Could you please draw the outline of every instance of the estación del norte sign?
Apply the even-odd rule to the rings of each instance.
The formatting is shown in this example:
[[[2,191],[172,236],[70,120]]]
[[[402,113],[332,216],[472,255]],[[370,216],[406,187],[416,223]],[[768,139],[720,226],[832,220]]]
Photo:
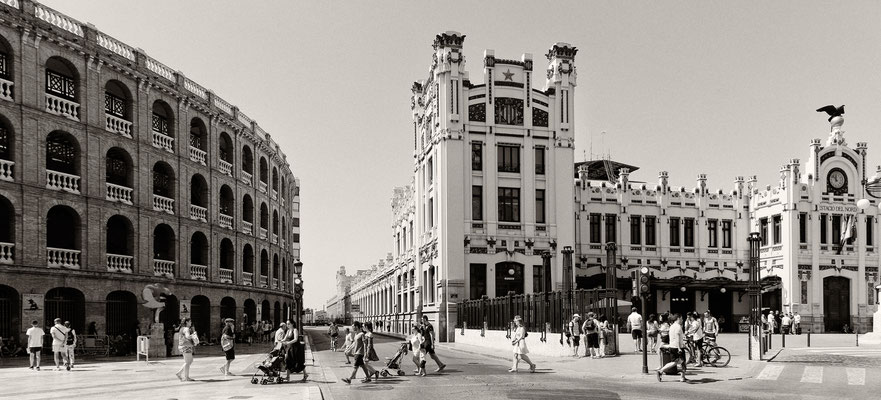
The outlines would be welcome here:
[[[839,205],[819,204],[818,207],[818,211],[840,212],[847,213],[858,213],[860,209],[856,206],[844,205]]]

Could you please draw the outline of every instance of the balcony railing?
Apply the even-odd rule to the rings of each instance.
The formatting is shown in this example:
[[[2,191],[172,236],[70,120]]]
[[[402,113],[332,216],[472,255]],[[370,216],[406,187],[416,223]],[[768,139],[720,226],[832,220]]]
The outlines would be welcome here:
[[[106,195],[106,199],[110,201],[116,201],[121,202],[125,204],[131,205],[133,204],[132,200],[133,190],[134,189],[110,183],[106,183],[107,191]]]
[[[203,280],[207,280],[207,275],[208,267],[204,265],[192,264],[190,266],[190,271],[191,279]]]
[[[252,222],[242,221],[242,230],[244,234],[248,234],[249,235],[253,233],[253,226]]]
[[[284,248],[286,247],[286,241],[283,236],[281,239],[281,247]]]
[[[15,163],[12,161],[0,159],[0,180],[12,182],[14,181],[13,172],[13,168]]]
[[[272,278],[272,287],[276,289],[278,289],[279,285],[279,281],[278,278]]]
[[[232,173],[231,172],[232,168],[232,164],[228,162],[223,160],[219,160],[219,168],[220,172],[229,176],[232,177]]]
[[[58,115],[75,121],[79,121],[79,116],[78,114],[80,105],[75,102],[57,97],[51,94],[45,93],[46,99],[46,111],[52,114]]]
[[[154,259],[153,263],[154,275],[157,276],[165,276],[171,278],[174,276],[175,261],[162,260],[158,260]]]
[[[80,177],[75,175],[49,170],[47,170],[47,182],[46,186],[48,189],[61,190],[76,194],[80,194],[79,187]]]
[[[12,90],[14,83],[10,81],[4,79],[0,79],[0,99],[9,101],[13,101],[13,94]]]
[[[161,211],[170,214],[174,214],[173,208],[174,204],[174,200],[154,193],[153,198],[153,209],[157,211]]]
[[[173,146],[174,138],[160,132],[154,130],[152,133],[152,145],[157,148],[166,150],[173,153]]]
[[[221,268],[219,270],[219,277],[221,282],[228,283],[232,283],[233,281],[233,270],[229,269]]]
[[[243,282],[242,282],[244,286],[253,286],[253,273],[249,272],[243,272],[242,275]]]
[[[278,244],[278,235],[274,233],[272,235],[272,243],[274,244]]]
[[[206,152],[200,149],[190,146],[189,151],[190,159],[195,162],[197,162],[203,165],[206,165]]]
[[[278,198],[278,194],[277,190],[273,189],[271,192],[271,197],[273,200],[277,200]]]
[[[259,235],[260,239],[266,239],[268,234],[268,230],[265,228],[260,227],[259,230]]]
[[[107,271],[112,272],[133,273],[133,261],[134,257],[126,255],[120,255],[107,253]]]
[[[261,192],[266,193],[268,187],[266,182],[260,181],[258,183],[258,188]]]
[[[50,267],[61,267],[75,269],[80,269],[80,256],[81,250],[64,249],[47,247],[47,265]]]
[[[110,114],[105,114],[105,120],[106,122],[105,129],[110,132],[117,133],[123,136],[128,138],[132,138],[132,122],[126,120]]]
[[[219,224],[221,227],[225,227],[229,229],[233,229],[233,217],[220,213],[218,217],[219,221]]]
[[[196,205],[190,204],[190,218],[194,220],[198,220],[203,222],[207,222],[206,215],[207,217],[207,209],[203,207]]]
[[[261,275],[260,278],[260,287],[264,288],[268,287],[268,277],[264,275]]]
[[[13,264],[14,260],[14,244],[10,243],[0,242],[0,264]]]
[[[248,185],[252,185],[252,174],[249,173],[245,171],[241,171],[241,180],[244,184]]]

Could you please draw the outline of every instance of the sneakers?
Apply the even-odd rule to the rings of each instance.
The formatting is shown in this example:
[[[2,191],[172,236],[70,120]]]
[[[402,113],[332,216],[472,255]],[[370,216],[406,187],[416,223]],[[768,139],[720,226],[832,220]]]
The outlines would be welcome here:
[[[446,366],[444,363],[443,365],[439,366],[440,367],[436,369],[435,372],[440,372],[444,370]]]
[[[342,378],[341,381],[345,382],[347,384],[351,384],[351,379],[347,378]]]
[[[660,383],[662,380],[662,372],[660,370],[656,370],[657,379]]]
[[[361,380],[362,383],[369,383],[373,381],[369,378],[366,378]]]
[[[32,370],[35,368],[33,366],[29,366],[29,369]]]
[[[375,378],[375,380],[379,380],[380,374],[379,370],[374,372]]]
[[[515,369],[512,368],[507,371],[510,373],[515,373],[519,370]]]
[[[66,370],[69,371],[70,371],[71,367],[70,365],[66,365]]]
[[[38,371],[40,371],[40,367],[38,365],[35,369]]]
[[[536,365],[534,364],[532,365],[531,365],[529,369],[530,373],[534,373],[536,369]]]

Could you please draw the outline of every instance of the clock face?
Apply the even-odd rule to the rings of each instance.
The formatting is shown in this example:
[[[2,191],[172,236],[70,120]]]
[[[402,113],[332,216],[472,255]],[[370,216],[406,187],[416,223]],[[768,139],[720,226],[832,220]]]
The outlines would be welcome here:
[[[827,177],[827,191],[834,194],[839,195],[846,193],[847,177],[845,173],[841,169],[837,169],[837,168],[830,171]]]

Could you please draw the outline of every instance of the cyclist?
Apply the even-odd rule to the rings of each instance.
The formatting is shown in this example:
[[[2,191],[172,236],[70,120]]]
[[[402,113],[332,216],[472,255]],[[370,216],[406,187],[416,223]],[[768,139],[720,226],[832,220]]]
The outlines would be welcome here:
[[[331,351],[335,352],[336,350],[336,344],[339,333],[339,329],[335,323],[331,323],[329,329],[328,328],[328,333],[331,338]]]
[[[705,340],[715,345],[716,343],[716,337],[719,331],[719,325],[716,319],[708,309],[704,314],[704,325],[703,329]]]

